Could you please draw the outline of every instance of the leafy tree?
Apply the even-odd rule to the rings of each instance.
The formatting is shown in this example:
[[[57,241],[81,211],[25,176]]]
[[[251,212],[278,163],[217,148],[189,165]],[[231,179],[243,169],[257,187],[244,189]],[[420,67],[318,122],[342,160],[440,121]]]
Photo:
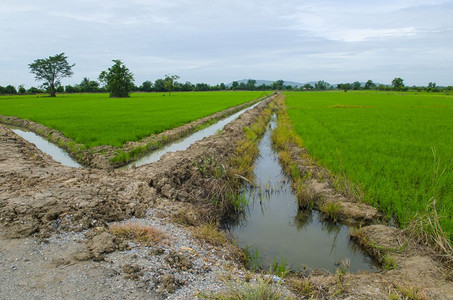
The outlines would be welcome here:
[[[26,92],[26,90],[23,85],[19,85],[18,92],[21,94],[25,94]]]
[[[5,89],[5,87],[1,86],[0,87],[0,94],[6,94]]]
[[[140,90],[144,92],[150,92],[152,91],[152,87],[153,85],[151,81],[144,81],[139,89]]]
[[[88,79],[90,78],[84,77],[82,81],[78,86],[78,90],[81,92],[95,92],[99,91],[99,83],[96,81],[92,81]]]
[[[154,91],[158,92],[162,92],[165,91],[165,83],[164,79],[159,79],[161,78],[157,79],[156,79],[154,83]]]
[[[67,61],[67,57],[63,53],[43,59],[37,59],[32,63],[28,65],[31,73],[35,74],[35,79],[38,81],[44,81],[43,85],[50,89],[50,96],[55,98],[56,94],[56,88],[60,86],[62,77],[69,77],[73,74],[72,69],[76,64],[69,65]]]
[[[187,81],[185,83],[181,85],[181,91],[192,91],[194,90],[194,86],[191,82]]]
[[[247,87],[245,83],[243,82],[241,82],[238,87],[239,90],[246,90]]]
[[[197,83],[195,86],[195,91],[208,91],[210,90],[210,86],[208,84],[204,83]]]
[[[276,81],[271,84],[271,88],[275,90],[281,90],[283,89],[284,81],[285,80],[278,80]]]
[[[302,87],[307,90],[309,90],[313,89],[313,86],[307,83],[308,84],[306,84]]]
[[[35,87],[30,87],[30,90],[29,88],[28,93],[35,94],[39,93],[43,93],[43,90],[39,89]]]
[[[345,92],[347,92],[348,89],[349,91],[352,87],[353,86],[349,83],[341,83],[337,85],[337,88],[343,90]]]
[[[376,88],[376,84],[372,82],[374,81],[370,80],[369,80],[365,83],[364,88],[366,90],[368,90]]]
[[[177,75],[173,75],[167,74],[165,78],[164,83],[165,89],[169,92],[169,96],[171,96],[171,92],[174,88],[177,79],[178,80],[180,77]]]
[[[222,84],[221,82],[219,86],[220,90],[225,90],[226,88],[225,84],[222,82]]]
[[[68,93],[75,93],[79,92],[79,89],[77,85],[76,86],[66,85],[65,88],[65,92]]]
[[[238,89],[239,83],[237,81],[233,81],[231,87],[232,90],[234,90]]]
[[[401,78],[394,78],[392,81],[392,85],[395,90],[402,90],[404,87],[403,79]]]
[[[11,85],[9,85],[5,87],[5,94],[17,94],[17,91],[15,87]]]
[[[99,80],[105,84],[108,91],[110,91],[110,97],[114,97],[119,98],[129,97],[129,93],[134,87],[133,81],[134,83],[133,75],[125,65],[119,60],[112,60],[115,64],[106,71],[102,71],[99,76]]]
[[[257,80],[249,79],[246,84],[246,89],[249,90],[255,90],[256,81]]]
[[[326,82],[322,80],[320,81],[319,81],[315,83],[315,87],[313,87],[317,90],[327,90],[329,86],[330,85]]]
[[[361,83],[357,81],[356,81],[352,83],[352,89],[355,90],[360,90],[361,86]]]
[[[430,82],[429,83],[426,89],[429,92],[434,92],[438,91],[436,84],[437,83]]]

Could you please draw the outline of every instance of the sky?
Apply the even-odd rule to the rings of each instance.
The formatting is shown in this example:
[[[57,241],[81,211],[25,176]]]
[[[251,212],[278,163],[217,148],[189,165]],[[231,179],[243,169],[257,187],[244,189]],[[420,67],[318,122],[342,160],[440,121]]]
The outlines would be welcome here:
[[[44,58],[64,52],[70,63],[75,63],[73,77],[63,79],[63,85],[80,83],[84,76],[95,81],[100,72],[110,67],[113,59],[121,59],[134,75],[136,86],[147,80],[153,81],[168,74],[180,75],[179,82],[227,83],[242,79],[283,80],[301,82],[324,80],[332,84],[347,82],[372,80],[378,83],[389,84],[395,76],[403,78],[406,85],[427,85],[430,81],[441,85],[453,85],[453,0],[382,0],[378,1],[356,0],[227,0],[120,0],[74,0],[70,1],[52,0],[0,0],[0,86],[24,84],[26,88],[38,85],[27,66],[38,58]]]

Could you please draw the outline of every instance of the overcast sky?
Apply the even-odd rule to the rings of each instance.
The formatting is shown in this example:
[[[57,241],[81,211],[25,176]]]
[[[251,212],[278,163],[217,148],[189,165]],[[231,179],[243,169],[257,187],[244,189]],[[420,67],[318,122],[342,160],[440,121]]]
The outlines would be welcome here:
[[[177,74],[181,77],[179,81],[204,82],[211,84],[249,78],[272,80],[280,79],[301,82],[324,80],[333,83],[371,80],[388,85],[394,77],[402,77],[407,85],[427,85],[431,80],[439,85],[453,85],[453,0],[382,0],[378,1],[354,0],[262,0],[258,1],[236,0],[76,0],[69,1],[53,0],[0,0],[0,85],[37,85],[27,66],[37,58],[43,58],[63,52],[68,56],[68,61],[75,64],[73,78],[63,79],[63,85],[78,83],[85,77],[95,80],[101,71],[112,65],[111,59],[121,59],[134,74],[136,84],[163,77],[166,73]]]

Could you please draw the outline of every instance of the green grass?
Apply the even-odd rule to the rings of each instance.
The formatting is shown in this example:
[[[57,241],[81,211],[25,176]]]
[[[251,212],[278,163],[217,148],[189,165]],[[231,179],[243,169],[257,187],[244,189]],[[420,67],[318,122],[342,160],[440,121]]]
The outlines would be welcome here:
[[[304,93],[288,92],[286,102],[290,118],[296,132],[303,140],[303,145],[316,160],[335,174],[344,175],[354,184],[360,186],[364,194],[364,201],[379,208],[389,216],[393,215],[404,228],[417,213],[424,213],[432,196],[436,198],[440,224],[452,240],[453,234],[453,96],[431,94],[371,92],[308,92]],[[435,164],[439,165],[437,177]]]
[[[190,92],[172,93],[171,97],[158,93],[133,93],[130,98],[109,98],[108,94],[62,94],[54,98],[39,96],[0,96],[0,115],[15,116],[37,122],[60,131],[66,136],[89,147],[104,145],[120,146],[128,141],[137,141],[148,135],[155,134],[174,128],[217,112],[252,100],[264,95],[263,92]]]

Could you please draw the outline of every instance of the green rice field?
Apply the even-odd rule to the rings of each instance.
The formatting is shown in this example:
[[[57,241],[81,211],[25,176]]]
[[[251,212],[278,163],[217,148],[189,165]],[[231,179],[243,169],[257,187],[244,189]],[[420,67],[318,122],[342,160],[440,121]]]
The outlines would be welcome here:
[[[135,141],[149,135],[159,133],[182,125],[217,112],[255,99],[266,94],[262,92],[248,92],[229,91],[225,92],[186,92],[174,93],[170,96],[160,93],[133,93],[130,98],[109,98],[109,94],[62,94],[54,98],[39,96],[6,96],[0,97],[0,115],[15,116],[37,122],[60,131],[66,136],[89,147],[101,145],[119,146],[128,141]]]
[[[393,216],[403,227],[419,212],[424,212],[432,196],[436,197],[440,224],[452,241],[453,235],[453,96],[426,93],[350,92],[287,92],[286,103],[291,121],[297,134],[302,137],[304,146],[313,158],[336,174],[344,174],[354,184],[358,185],[364,193],[364,200],[380,209],[389,216]]]

